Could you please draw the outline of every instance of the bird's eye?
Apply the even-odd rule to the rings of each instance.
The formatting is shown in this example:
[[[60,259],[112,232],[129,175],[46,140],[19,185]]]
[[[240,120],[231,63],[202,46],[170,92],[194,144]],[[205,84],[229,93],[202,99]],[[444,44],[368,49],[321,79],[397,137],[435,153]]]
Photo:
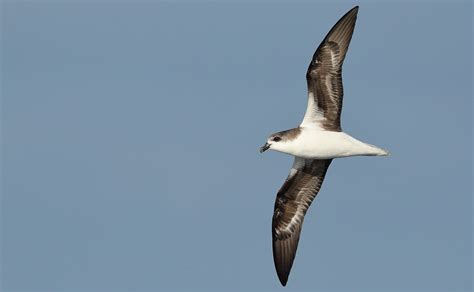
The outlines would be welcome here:
[[[281,139],[281,137],[277,137],[279,136],[275,137],[272,139],[272,140],[276,142],[280,141]]]

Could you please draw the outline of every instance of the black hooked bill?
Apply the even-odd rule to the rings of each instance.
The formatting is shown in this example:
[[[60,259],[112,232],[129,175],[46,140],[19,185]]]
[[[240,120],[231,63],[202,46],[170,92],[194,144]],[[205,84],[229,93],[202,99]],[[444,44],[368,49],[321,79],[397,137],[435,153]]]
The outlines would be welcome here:
[[[269,149],[270,148],[270,144],[269,143],[265,143],[265,145],[260,148],[260,153],[262,153]]]

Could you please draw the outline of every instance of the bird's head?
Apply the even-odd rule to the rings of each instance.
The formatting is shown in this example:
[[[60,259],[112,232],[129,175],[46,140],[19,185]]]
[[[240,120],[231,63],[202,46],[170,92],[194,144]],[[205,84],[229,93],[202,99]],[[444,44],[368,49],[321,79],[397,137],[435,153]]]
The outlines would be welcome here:
[[[282,139],[281,135],[278,134],[280,133],[277,133],[273,134],[268,138],[266,142],[260,149],[260,153],[262,153],[269,149],[273,149],[278,150],[277,148],[279,148],[277,144],[282,141]]]
[[[292,150],[293,141],[298,137],[301,132],[301,128],[296,128],[288,130],[279,132],[270,135],[266,142],[260,149],[260,153],[262,153],[269,149],[291,154]]]

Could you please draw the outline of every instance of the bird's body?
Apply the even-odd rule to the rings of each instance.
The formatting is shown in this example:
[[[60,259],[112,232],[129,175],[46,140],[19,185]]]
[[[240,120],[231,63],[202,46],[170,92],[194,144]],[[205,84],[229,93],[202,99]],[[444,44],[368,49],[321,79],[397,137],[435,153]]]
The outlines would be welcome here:
[[[295,139],[289,140],[283,143],[276,143],[271,149],[305,159],[329,159],[353,156],[380,156],[387,155],[386,151],[375,146],[362,142],[343,132],[328,131],[320,128],[312,128],[300,127],[289,131],[299,132]]]
[[[272,134],[260,151],[263,152],[269,149],[289,154],[295,157],[293,165],[286,180],[278,192],[275,204],[272,225],[273,256],[276,270],[281,283],[285,286],[295,257],[305,214],[320,189],[328,168],[334,158],[353,156],[386,156],[388,152],[375,146],[360,141],[342,131],[340,119],[343,99],[342,67],[354,29],[359,7],[355,7],[345,14],[332,28],[321,43],[314,54],[307,71],[306,76],[308,88],[308,103],[306,112],[301,124],[296,128]]]

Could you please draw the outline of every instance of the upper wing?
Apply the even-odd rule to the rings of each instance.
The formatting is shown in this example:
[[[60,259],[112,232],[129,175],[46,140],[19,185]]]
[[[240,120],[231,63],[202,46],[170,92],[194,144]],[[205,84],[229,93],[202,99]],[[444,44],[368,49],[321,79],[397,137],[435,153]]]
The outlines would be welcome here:
[[[273,253],[274,262],[279,279],[283,286],[285,286],[294,260],[305,214],[320,189],[327,170],[332,160],[312,160],[295,157],[295,161],[288,177],[278,193],[276,199],[272,223]]]
[[[307,127],[321,127],[327,130],[334,131],[341,131],[340,120],[340,116],[342,108],[343,92],[342,76],[341,75],[343,63],[354,29],[358,11],[358,5],[344,15],[333,27],[319,46],[314,54],[306,75],[308,90],[308,106],[303,120],[300,126]]]

